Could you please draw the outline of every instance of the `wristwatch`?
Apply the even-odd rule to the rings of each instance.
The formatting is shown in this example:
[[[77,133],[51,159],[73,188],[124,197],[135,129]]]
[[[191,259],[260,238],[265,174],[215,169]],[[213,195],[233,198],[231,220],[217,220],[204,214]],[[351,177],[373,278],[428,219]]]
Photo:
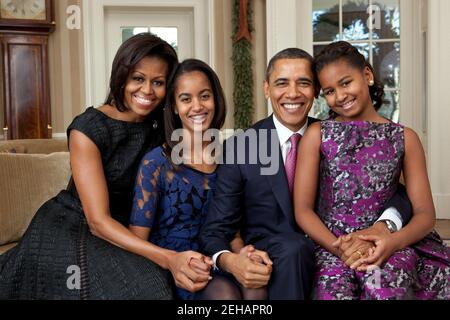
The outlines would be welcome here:
[[[397,231],[398,231],[397,228],[396,224],[391,220],[385,219],[386,220],[381,220],[378,222],[384,222],[386,225],[388,229],[391,233],[393,233]]]

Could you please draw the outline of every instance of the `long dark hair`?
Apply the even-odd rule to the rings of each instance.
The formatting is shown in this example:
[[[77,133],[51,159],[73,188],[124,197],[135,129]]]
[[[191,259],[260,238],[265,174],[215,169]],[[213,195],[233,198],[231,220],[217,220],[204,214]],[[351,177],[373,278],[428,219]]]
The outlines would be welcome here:
[[[362,72],[367,66],[374,76],[374,85],[369,87],[370,96],[373,102],[375,110],[379,110],[384,103],[384,87],[381,81],[376,78],[374,70],[370,63],[366,61],[365,57],[353,46],[349,43],[344,41],[339,41],[327,45],[315,58],[313,67],[316,79],[317,80],[317,76],[324,67],[331,63],[341,60],[345,60],[348,64],[361,70]],[[330,110],[330,115],[335,116],[334,112]]]
[[[171,140],[172,133],[177,129],[182,128],[182,124],[179,116],[175,113],[176,105],[175,93],[177,86],[177,80],[183,75],[191,72],[198,71],[206,75],[210,83],[212,91],[214,97],[215,111],[213,119],[210,128],[215,129],[220,129],[224,123],[226,115],[226,102],[224,93],[218,77],[209,65],[200,60],[194,59],[187,59],[179,64],[169,81],[169,85],[166,98],[167,97],[164,114],[165,134],[166,145],[168,150],[170,150],[178,143]]]
[[[109,92],[104,104],[112,105],[122,112],[129,109],[124,103],[124,90],[126,82],[130,74],[141,60],[146,57],[158,57],[167,62],[168,66],[168,73],[167,78],[169,78],[178,64],[178,58],[175,50],[165,41],[153,34],[149,33],[140,33],[126,40],[120,47],[117,52],[113,62],[110,80]],[[163,101],[157,109],[162,109],[164,105]]]

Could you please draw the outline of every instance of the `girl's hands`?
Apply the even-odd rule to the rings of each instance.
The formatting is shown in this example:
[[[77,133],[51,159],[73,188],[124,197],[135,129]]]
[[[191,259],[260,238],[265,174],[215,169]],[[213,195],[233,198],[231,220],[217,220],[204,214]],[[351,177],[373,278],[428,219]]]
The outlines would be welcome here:
[[[366,241],[371,241],[375,244],[375,248],[368,253],[370,254],[366,257],[363,257],[351,265],[352,269],[356,269],[357,271],[366,272],[370,266],[375,266],[379,267],[391,257],[397,250],[397,244],[395,240],[391,234],[386,234],[382,236],[374,235],[360,235],[359,238]]]
[[[183,252],[175,252],[169,260],[169,269],[173,276],[176,286],[187,290],[191,292],[196,292],[203,289],[208,283],[212,279],[210,275],[210,269],[212,265],[212,260],[208,257],[202,255],[202,254],[192,251],[187,251]]]
[[[374,248],[374,244],[370,241],[364,241],[356,234],[352,234],[339,237],[337,241],[331,245],[338,250],[340,259],[349,267],[352,267],[357,261],[364,257],[366,257],[370,254],[372,249]]]

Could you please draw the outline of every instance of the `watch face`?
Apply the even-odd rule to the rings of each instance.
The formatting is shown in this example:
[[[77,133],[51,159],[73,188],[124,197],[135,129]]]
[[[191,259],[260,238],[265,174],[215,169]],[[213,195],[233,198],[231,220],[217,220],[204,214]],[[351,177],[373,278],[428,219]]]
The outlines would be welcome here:
[[[0,0],[0,18],[5,19],[15,19],[38,20],[46,20],[46,0]]]

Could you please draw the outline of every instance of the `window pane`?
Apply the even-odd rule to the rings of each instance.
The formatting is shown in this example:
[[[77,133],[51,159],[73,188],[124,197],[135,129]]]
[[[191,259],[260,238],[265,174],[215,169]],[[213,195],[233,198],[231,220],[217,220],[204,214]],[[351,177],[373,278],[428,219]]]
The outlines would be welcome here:
[[[371,45],[368,43],[352,43],[352,45],[358,49],[361,54],[363,54],[363,55],[368,62],[369,60],[370,55],[369,54],[371,49]]]
[[[339,0],[313,0],[313,36],[314,41],[333,41],[339,39]]]
[[[177,52],[178,54],[178,29],[175,27],[150,27],[150,32],[156,35],[170,44]]]
[[[376,76],[387,88],[400,88],[400,42],[395,42],[393,43],[374,43],[373,62],[373,66],[375,70]]]
[[[400,37],[400,17],[399,0],[375,0],[373,9],[374,20],[373,39],[396,39]]]
[[[369,29],[367,25],[369,17],[367,10],[369,6],[369,0],[343,0],[343,40],[349,41],[350,40],[364,40],[369,39]]]
[[[400,118],[399,116],[400,98],[399,91],[386,91],[385,94],[384,98],[386,102],[378,111],[381,115],[395,122],[399,122]]]
[[[147,27],[122,27],[122,42],[124,42],[134,35],[145,32],[149,32],[149,28]]]

